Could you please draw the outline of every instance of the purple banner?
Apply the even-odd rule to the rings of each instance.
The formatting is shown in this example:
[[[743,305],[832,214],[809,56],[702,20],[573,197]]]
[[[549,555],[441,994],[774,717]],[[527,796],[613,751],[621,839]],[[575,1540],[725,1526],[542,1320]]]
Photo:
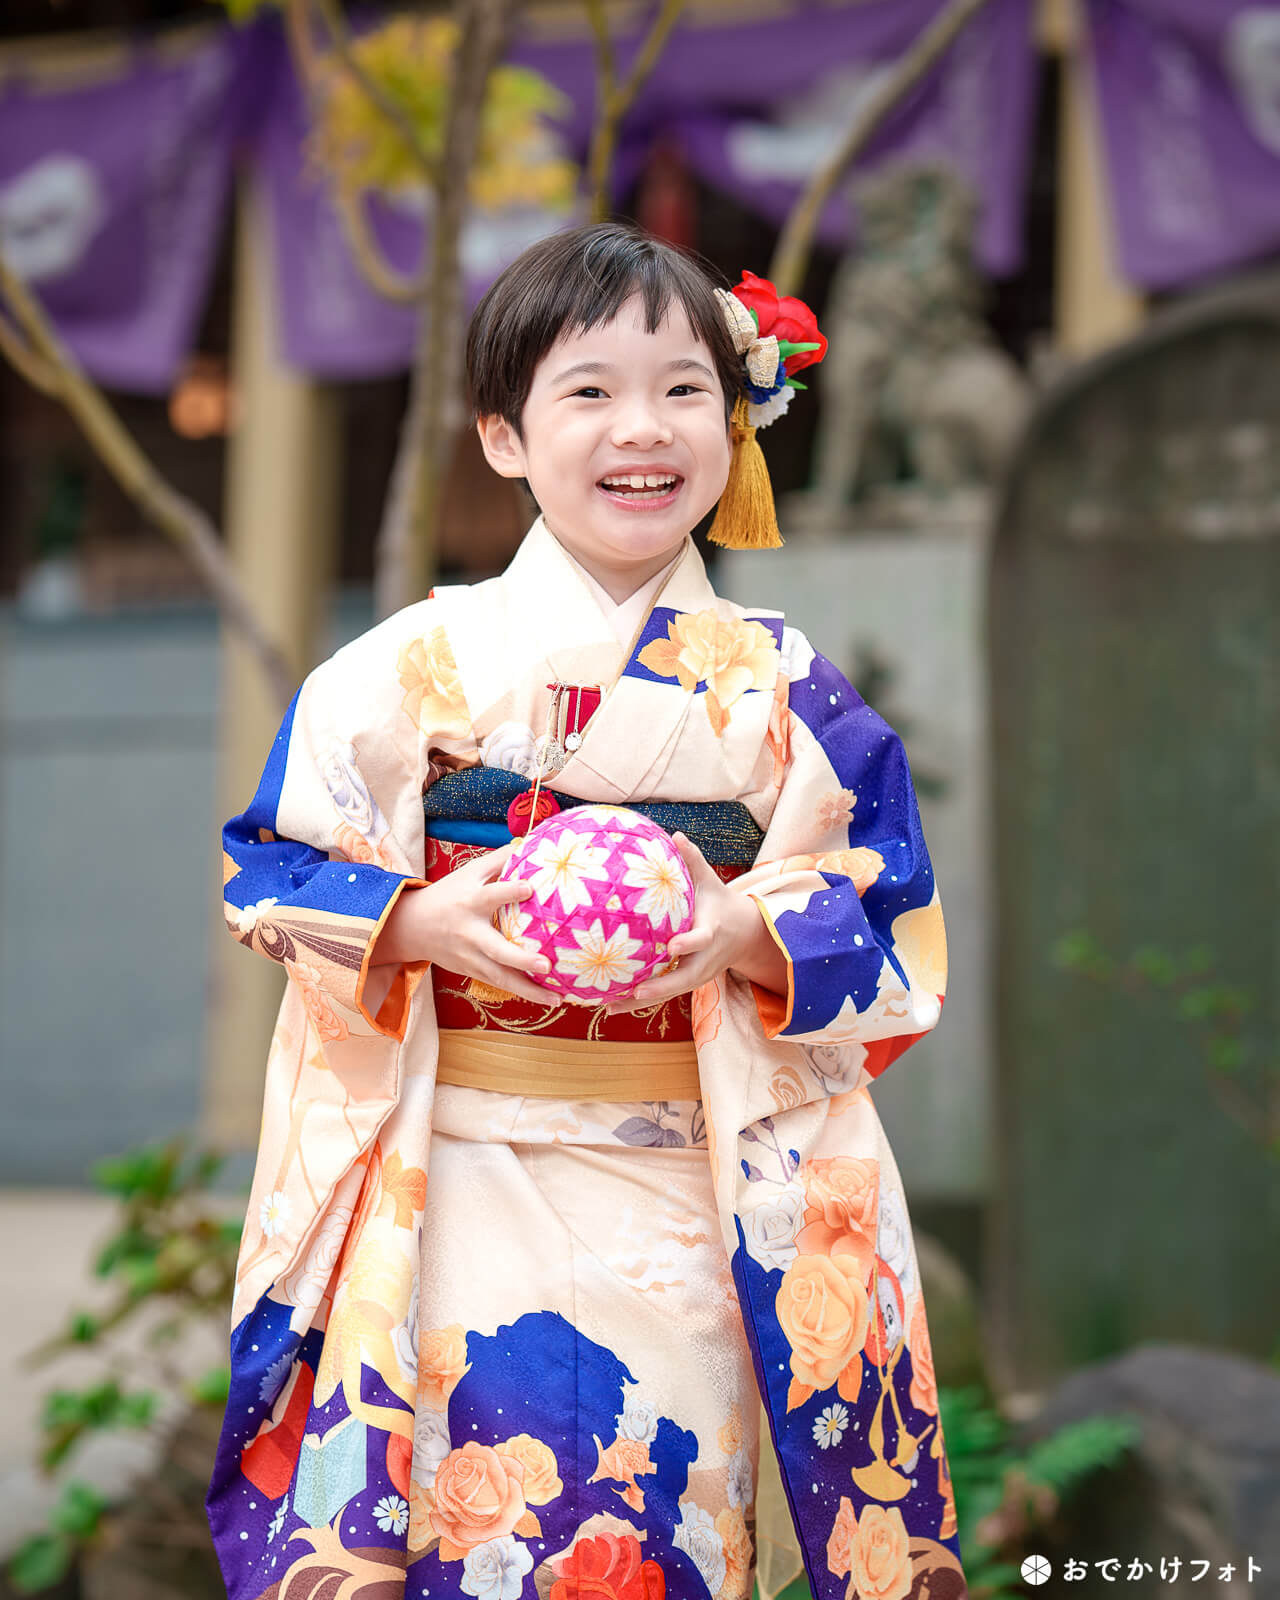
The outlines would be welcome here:
[[[776,223],[782,221],[814,165],[842,134],[855,101],[904,50],[940,9],[944,0],[774,0],[746,21],[695,3],[673,33],[653,74],[625,119],[612,175],[614,202],[624,200],[659,132],[676,133],[694,170]],[[983,267],[996,275],[1014,270],[1021,260],[1022,208],[1034,110],[1034,69],[1029,0],[993,0],[892,118],[855,170],[910,156],[950,158],[974,184],[981,203],[978,251]],[[288,63],[282,59],[264,151],[279,257],[283,353],[291,363],[324,377],[360,377],[405,369],[411,358],[414,312],[384,300],[369,287],[352,259],[326,192],[303,168],[304,117]],[[538,70],[568,97],[572,110],[553,127],[569,156],[585,162],[596,90],[595,56],[585,18],[528,13],[508,60]],[[474,211],[462,240],[467,314],[494,276],[530,242],[567,222],[563,217],[532,210],[491,214]],[[370,203],[369,213],[387,256],[400,272],[412,273],[424,255],[423,200],[413,204]],[[820,218],[819,239],[837,246],[853,240],[855,229],[844,194],[838,192]],[[617,40],[618,71],[624,76],[642,33],[636,29]]]
[[[679,24],[627,121],[614,175],[615,196],[624,196],[657,132],[677,132],[689,161],[708,183],[731,193],[774,223],[781,224],[811,173],[838,145],[860,97],[874,87],[942,8],[944,0],[776,0],[752,6],[750,21],[695,4]],[[936,68],[918,85],[886,123],[852,172],[869,172],[888,161],[915,157],[948,160],[973,184],[980,203],[978,258],[996,276],[1015,270],[1022,259],[1022,210],[1034,112],[1035,64],[1028,0],[996,0],[962,31]],[[592,48],[588,39],[565,36],[553,40],[528,39],[514,58],[541,70],[588,110],[593,100]],[[839,189],[820,216],[818,239],[837,247],[851,243],[857,233],[846,197]],[[636,49],[635,34],[618,49],[622,72]]]
[[[1111,192],[1113,225],[1122,276],[1136,284],[1155,289],[1177,287],[1280,247],[1280,6],[1233,0],[1088,0],[1087,14]]]
[[[244,38],[225,28],[203,28],[63,58],[57,53],[8,56],[0,83],[0,248],[48,309],[65,341],[91,375],[105,385],[146,393],[164,393],[172,384],[195,336],[226,214],[236,94],[245,84]]]

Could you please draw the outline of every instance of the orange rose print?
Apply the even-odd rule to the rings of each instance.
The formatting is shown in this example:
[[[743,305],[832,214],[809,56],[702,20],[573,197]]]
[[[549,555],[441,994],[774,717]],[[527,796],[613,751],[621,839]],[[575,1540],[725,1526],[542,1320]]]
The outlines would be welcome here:
[[[305,962],[285,962],[287,969],[297,985],[306,1010],[322,1041],[340,1041],[349,1037],[349,1029],[334,1009],[322,986],[322,973],[317,967]]]
[[[742,1509],[725,1507],[715,1517],[715,1528],[721,1537],[726,1570],[724,1580],[718,1592],[717,1600],[747,1600],[751,1590],[748,1582],[753,1560],[753,1546]]]
[[[816,1158],[806,1162],[799,1173],[807,1196],[803,1224],[796,1238],[797,1248],[805,1254],[854,1256],[863,1282],[870,1276],[874,1260],[877,1225],[879,1177],[878,1162],[867,1158]]]
[[[431,1410],[446,1411],[450,1394],[469,1368],[466,1358],[466,1333],[459,1323],[445,1328],[424,1333],[420,1338],[418,1376],[418,1402]]]
[[[393,862],[382,843],[375,844],[359,833],[351,823],[345,823],[336,828],[334,835],[336,847],[344,858],[356,864],[375,865],[391,871]]]
[[[841,873],[849,877],[860,897],[874,884],[885,870],[886,864],[882,855],[876,850],[864,846],[850,849],[819,853],[813,857],[813,864],[820,871]]]
[[[786,1066],[781,1066],[772,1075],[769,1086],[769,1094],[777,1111],[792,1109],[805,1103],[805,1090],[803,1082],[794,1070]]]
[[[415,1552],[424,1549],[434,1536],[430,1521],[430,1514],[435,1507],[434,1489],[411,1479],[409,1496],[409,1519],[407,1539],[407,1549]]]
[[[644,1493],[635,1482],[636,1477],[652,1472],[654,1468],[647,1442],[617,1437],[607,1449],[603,1447],[598,1436],[593,1435],[598,1453],[598,1463],[595,1471],[586,1482],[591,1483],[601,1479],[610,1479],[624,1482],[627,1486],[618,1492],[621,1498],[638,1511],[644,1510]]]
[[[900,1509],[870,1503],[863,1508],[851,1546],[851,1573],[854,1590],[861,1600],[905,1600],[912,1587],[912,1565],[909,1552],[909,1537]]]
[[[433,734],[444,737],[467,735],[471,729],[471,719],[455,660],[444,627],[438,625],[427,638],[415,639],[401,649],[398,664],[399,679],[406,692],[402,702],[403,708],[425,736]]]
[[[442,1537],[437,1552],[441,1560],[461,1560],[472,1546],[512,1533],[535,1534],[541,1531],[537,1518],[527,1509],[522,1486],[525,1467],[510,1456],[501,1455],[493,1448],[469,1440],[463,1447],[451,1451],[439,1467],[434,1488],[436,1504],[430,1515],[431,1528]]]
[[[919,1410],[935,1416],[938,1410],[938,1399],[935,1369],[922,1299],[917,1299],[911,1322],[907,1341],[912,1363],[912,1376],[909,1392],[911,1403]]]
[[[721,617],[713,606],[696,613],[679,613],[669,622],[667,639],[654,639],[639,653],[639,662],[661,678],[675,677],[683,689],[694,690],[699,682],[706,684],[705,707],[713,732],[720,738],[730,719],[730,707],[748,690],[772,689],[776,684],[778,653],[772,634],[759,621]]]
[[[842,1495],[837,1514],[827,1545],[828,1568],[836,1577],[845,1577],[850,1573],[852,1562],[852,1546],[857,1530],[857,1519],[850,1499]]]
[[[546,1504],[563,1493],[563,1482],[559,1475],[556,1457],[548,1445],[527,1433],[522,1433],[494,1446],[499,1454],[508,1456],[524,1465],[523,1493],[527,1504],[534,1505]]]
[[[816,1391],[827,1389],[856,1357],[865,1341],[870,1319],[867,1291],[856,1256],[797,1255],[786,1270],[774,1304],[781,1328],[792,1348],[790,1364],[797,1383]]]

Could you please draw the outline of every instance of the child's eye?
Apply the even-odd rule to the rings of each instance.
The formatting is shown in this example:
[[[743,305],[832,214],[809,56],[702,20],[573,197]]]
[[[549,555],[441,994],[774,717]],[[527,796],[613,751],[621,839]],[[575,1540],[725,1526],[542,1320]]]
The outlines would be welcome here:
[[[673,387],[672,393],[677,389],[686,389],[693,393],[703,392],[700,386],[691,384],[680,384]]]
[[[574,392],[574,397],[589,393],[599,394],[604,392],[600,389],[592,386],[587,386]]]

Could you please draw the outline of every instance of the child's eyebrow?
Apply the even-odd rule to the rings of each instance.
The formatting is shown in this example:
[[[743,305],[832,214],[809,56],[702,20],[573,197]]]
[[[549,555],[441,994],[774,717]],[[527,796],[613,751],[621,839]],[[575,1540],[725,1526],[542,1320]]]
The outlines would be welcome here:
[[[553,384],[558,384],[576,375],[600,375],[612,373],[618,370],[613,364],[595,361],[583,361],[570,366],[559,373],[551,380]],[[699,371],[714,382],[715,374],[702,362],[695,358],[675,358],[663,365],[661,371]]]

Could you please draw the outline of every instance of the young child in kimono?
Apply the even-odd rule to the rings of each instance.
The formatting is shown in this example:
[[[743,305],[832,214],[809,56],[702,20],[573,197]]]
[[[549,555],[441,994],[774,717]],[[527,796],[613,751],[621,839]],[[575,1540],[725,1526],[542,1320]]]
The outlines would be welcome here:
[[[770,1540],[795,1547],[816,1600],[966,1594],[928,1330],[902,1183],[866,1086],[939,1018],[947,981],[943,918],[902,743],[828,659],[778,612],[717,597],[689,533],[719,503],[711,538],[732,547],[780,544],[754,431],[784,413],[800,370],[826,351],[809,310],[748,272],[730,294],[693,258],[626,224],[564,231],[531,247],[490,287],[470,321],[467,371],[480,441],[495,471],[527,482],[540,511],[504,573],[479,584],[441,586],[335,653],[297,691],[249,808],[224,829],[227,920],[235,938],[284,965],[290,978],[270,1050],[260,1150],[238,1270],[230,1397],[208,1504],[231,1600],[479,1596],[483,1600],[748,1600]],[[668,827],[694,881],[693,925],[669,943],[670,964],[620,1002],[571,1004],[538,981],[549,965],[518,931],[530,883],[498,874],[546,809],[628,805]]]

